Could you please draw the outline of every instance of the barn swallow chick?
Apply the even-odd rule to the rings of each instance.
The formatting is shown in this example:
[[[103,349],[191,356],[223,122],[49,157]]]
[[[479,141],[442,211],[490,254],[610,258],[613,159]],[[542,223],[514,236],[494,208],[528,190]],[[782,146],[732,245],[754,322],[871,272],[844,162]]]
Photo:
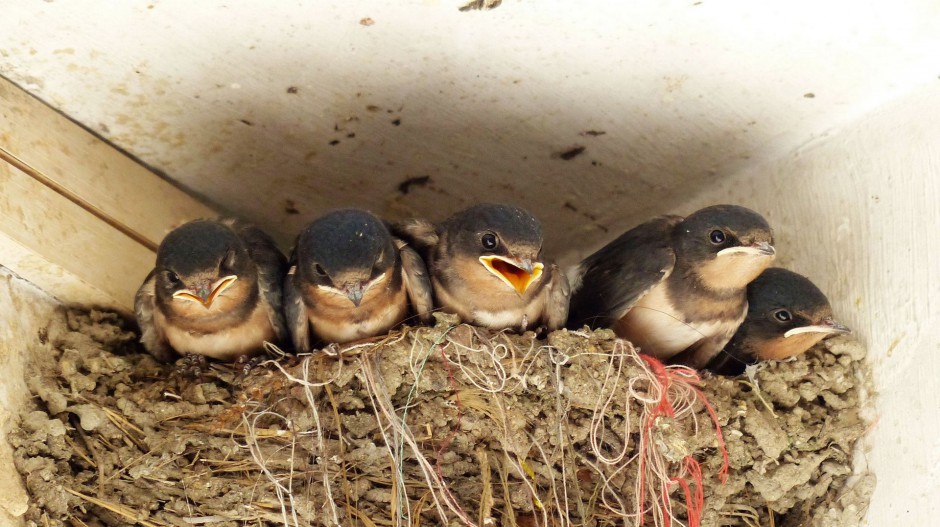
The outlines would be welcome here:
[[[487,203],[473,206],[437,225],[421,220],[413,220],[396,226],[402,235],[423,251],[429,268],[437,307],[446,312],[457,314],[463,321],[493,329],[509,328],[522,330],[543,326],[549,330],[560,328],[566,320],[570,290],[566,277],[554,264],[547,263],[542,257],[542,233],[540,223],[527,211],[514,206]]]
[[[222,360],[231,360],[255,354],[262,350],[264,341],[279,342],[287,336],[281,308],[282,295],[281,286],[286,269],[286,259],[269,236],[256,227],[231,219],[217,220],[196,220],[171,231],[159,245],[155,266],[137,292],[135,300],[135,314],[142,333],[141,343],[157,360],[170,361],[177,354],[194,354]]]
[[[725,348],[705,368],[721,375],[738,375],[744,372],[746,366],[768,360],[781,360],[801,354],[823,339],[832,335],[850,333],[849,329],[833,320],[831,305],[826,296],[806,277],[781,268],[770,268],[765,271],[747,287],[748,311],[747,317]]]
[[[729,205],[718,205],[702,209],[685,218],[670,216],[655,218],[628,231],[583,261],[570,275],[573,289],[569,327],[608,327],[640,348],[641,352],[665,361],[683,364],[697,369],[705,366],[726,344],[745,317],[747,310],[746,286],[770,265],[775,256],[771,228],[761,215],[744,207]]]
[[[329,213],[310,224],[298,237],[285,285],[285,314],[296,352],[310,352],[314,339],[323,343],[344,343],[386,333],[409,317],[410,306],[421,322],[429,322],[432,308],[432,298],[427,270],[419,255],[403,242],[392,237],[386,225],[371,213],[362,210],[346,209]]]

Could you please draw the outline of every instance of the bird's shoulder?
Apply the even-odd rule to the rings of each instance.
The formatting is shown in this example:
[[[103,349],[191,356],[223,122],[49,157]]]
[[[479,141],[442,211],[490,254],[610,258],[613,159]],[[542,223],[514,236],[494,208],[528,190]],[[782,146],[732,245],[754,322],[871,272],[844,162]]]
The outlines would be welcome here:
[[[220,220],[224,224],[228,226],[241,240],[245,245],[249,255],[256,264],[280,267],[286,266],[286,259],[273,238],[260,228],[250,223],[234,218],[227,217]]]
[[[683,219],[678,216],[661,216],[650,220],[627,231],[588,257],[574,269],[569,278],[572,285],[571,318],[569,326],[575,325],[608,326],[619,318],[645,294],[671,273],[675,263],[675,254],[672,241],[675,228]]]
[[[251,259],[257,267],[259,292],[272,326],[279,341],[286,340],[288,335],[283,313],[283,306],[282,289],[288,268],[287,259],[277,245],[273,238],[261,229],[254,225],[234,218],[224,218],[220,221],[231,228],[244,244]]]
[[[399,252],[399,258],[401,265],[401,274],[411,305],[422,324],[430,322],[433,309],[433,299],[432,288],[429,273],[425,263],[421,256],[402,239],[394,238],[395,245]]]
[[[440,232],[437,225],[427,220],[419,218],[414,218],[389,224],[389,229],[395,238],[406,243],[415,249],[420,254],[425,255],[436,246],[440,241]]]
[[[135,315],[141,335],[140,341],[146,350],[160,362],[169,362],[177,356],[167,341],[164,330],[156,319],[158,307],[156,301],[155,291],[156,269],[153,269],[147,276],[135,295],[135,303],[134,307]]]

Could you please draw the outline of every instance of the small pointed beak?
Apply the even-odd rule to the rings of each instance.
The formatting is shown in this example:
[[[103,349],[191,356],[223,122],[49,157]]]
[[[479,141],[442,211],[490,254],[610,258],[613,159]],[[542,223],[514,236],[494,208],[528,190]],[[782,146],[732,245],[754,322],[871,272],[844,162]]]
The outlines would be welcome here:
[[[836,334],[846,334],[851,333],[851,330],[847,327],[835,321],[831,317],[827,318],[821,323],[817,325],[804,326],[791,329],[784,334],[784,338],[803,333],[813,333]]]
[[[830,316],[823,321],[824,326],[829,328],[833,333],[837,333],[844,334],[851,333],[851,329],[844,325],[834,320]]]
[[[230,275],[220,279],[215,282],[202,284],[198,289],[189,289],[177,291],[173,294],[173,298],[201,303],[205,308],[209,308],[214,301],[228,288],[238,279],[237,275]]]
[[[207,306],[211,305],[211,299],[213,290],[209,284],[205,284],[198,289],[196,293],[203,305]]]
[[[346,295],[346,297],[350,299],[356,307],[359,307],[366,289],[367,289],[366,285],[361,282],[355,282],[344,285],[341,289],[342,293]]]
[[[520,295],[524,294],[530,285],[539,279],[542,273],[544,265],[540,262],[534,262],[529,258],[520,259],[492,255],[479,257],[480,262],[488,271],[513,289]]]
[[[526,258],[524,259],[519,259],[517,263],[518,263],[518,267],[522,269],[531,275],[535,270],[535,266],[531,260],[531,259]]]
[[[746,246],[739,246],[727,248],[722,250],[717,253],[718,256],[733,254],[743,254],[755,256],[770,257],[774,257],[776,253],[775,249],[769,242],[759,242],[754,244]]]
[[[756,250],[758,254],[771,257],[775,256],[776,252],[774,246],[767,242],[760,242],[753,246]]]

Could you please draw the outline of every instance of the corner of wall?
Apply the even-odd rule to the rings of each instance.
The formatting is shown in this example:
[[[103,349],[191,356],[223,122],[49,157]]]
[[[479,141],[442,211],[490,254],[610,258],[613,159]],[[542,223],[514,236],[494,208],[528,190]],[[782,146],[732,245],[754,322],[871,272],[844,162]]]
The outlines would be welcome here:
[[[26,382],[31,359],[48,350],[49,346],[44,337],[47,327],[58,318],[64,318],[59,302],[30,283],[16,276],[4,267],[0,267],[0,356],[0,370],[3,374],[0,378],[0,473],[7,476],[0,479],[0,525],[22,525],[21,515],[27,510],[28,498],[26,490],[13,463],[13,451],[7,440],[7,434],[18,426],[20,411],[30,398]]]

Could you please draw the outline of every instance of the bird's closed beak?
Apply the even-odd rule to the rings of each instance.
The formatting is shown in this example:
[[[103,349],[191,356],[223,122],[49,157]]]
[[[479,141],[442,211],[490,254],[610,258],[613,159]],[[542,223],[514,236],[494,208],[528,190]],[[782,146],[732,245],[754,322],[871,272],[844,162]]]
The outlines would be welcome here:
[[[722,250],[717,253],[718,256],[721,256],[733,254],[742,254],[756,256],[771,257],[775,257],[775,249],[769,242],[759,242],[751,245],[731,247]]]
[[[353,280],[345,283],[336,289],[328,288],[333,291],[345,295],[356,307],[360,306],[365,294],[374,286],[379,283],[385,278],[387,273],[383,273],[372,280],[367,281]]]
[[[210,284],[204,284],[198,290],[188,289],[177,291],[173,294],[173,298],[197,302],[201,304],[206,308],[209,308],[216,298],[220,295],[238,279],[237,275],[228,275]]]
[[[824,320],[821,324],[815,325],[804,326],[791,329],[784,334],[785,338],[795,335],[805,333],[841,334],[846,334],[852,332],[849,328],[835,321],[831,317]]]
[[[539,279],[542,273],[544,265],[540,262],[533,262],[529,259],[506,258],[501,256],[490,255],[479,257],[480,262],[487,270],[512,288],[520,295],[524,294],[530,285]]]
[[[360,306],[363,296],[369,284],[365,284],[361,282],[355,282],[344,285],[340,290],[345,296],[350,299],[356,307]]]

